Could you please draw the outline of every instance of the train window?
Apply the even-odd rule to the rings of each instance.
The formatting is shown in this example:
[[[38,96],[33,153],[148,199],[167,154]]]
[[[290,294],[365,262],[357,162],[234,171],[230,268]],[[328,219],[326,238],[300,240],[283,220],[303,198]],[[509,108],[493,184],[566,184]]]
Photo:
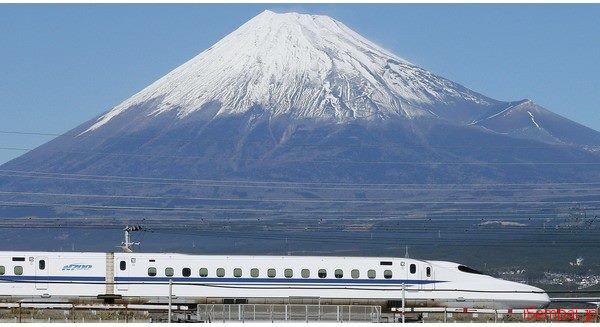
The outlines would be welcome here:
[[[267,276],[270,278],[272,278],[276,277],[276,270],[272,268],[269,268],[267,272]]]
[[[388,266],[393,264],[392,263],[391,261],[382,261],[381,260],[380,265],[384,265]]]
[[[120,261],[119,267],[121,271],[127,270],[126,269],[126,261]]]
[[[351,277],[355,279],[360,277],[360,273],[358,269],[353,269],[351,272]]]
[[[376,277],[376,271],[374,270],[368,270],[367,275],[368,278],[371,279],[375,279]]]
[[[38,264],[39,270],[44,270],[46,265],[45,262],[45,260],[39,260],[39,263]]]
[[[427,277],[431,277],[431,269],[432,268],[428,267],[426,269],[426,275]]]
[[[207,277],[208,275],[208,269],[206,268],[200,268],[199,271],[199,276],[202,277]]]
[[[252,268],[250,272],[251,277],[253,277],[254,278],[259,277],[259,269],[257,268]]]
[[[416,264],[411,264],[410,267],[410,272],[411,274],[415,274],[416,272]]]
[[[392,277],[392,271],[390,270],[385,270],[384,273],[384,278],[387,279],[391,279]]]
[[[459,265],[457,270],[468,273],[477,274],[483,275],[483,273],[474,269],[463,265]]]
[[[25,257],[14,257],[13,256],[12,261],[20,261],[24,262],[25,261]]]
[[[318,277],[321,278],[326,278],[327,276],[327,271],[324,269],[319,269],[318,272]]]
[[[5,268],[4,266],[0,266],[0,275],[4,275],[5,273]]]
[[[225,275],[225,269],[223,268],[218,268],[216,271],[217,278],[218,277],[224,277]]]
[[[343,270],[341,269],[336,269],[334,272],[335,279],[336,278],[343,278]]]
[[[309,278],[310,276],[310,270],[308,269],[302,269],[301,272],[301,277],[304,278]]]
[[[23,267],[21,266],[15,266],[14,269],[14,274],[17,275],[22,275],[23,273]]]
[[[157,275],[157,269],[154,267],[149,267],[148,270],[148,276],[149,276],[153,277]]]
[[[189,268],[183,268],[182,271],[182,276],[185,277],[190,277],[191,275],[191,269]]]
[[[235,268],[234,271],[234,277],[242,277],[242,269],[240,268]]]
[[[165,268],[165,276],[170,277],[172,277],[174,274],[174,269],[170,267],[166,267],[168,268]]]
[[[284,277],[288,278],[292,278],[293,276],[293,270],[289,268],[288,268],[284,270]]]

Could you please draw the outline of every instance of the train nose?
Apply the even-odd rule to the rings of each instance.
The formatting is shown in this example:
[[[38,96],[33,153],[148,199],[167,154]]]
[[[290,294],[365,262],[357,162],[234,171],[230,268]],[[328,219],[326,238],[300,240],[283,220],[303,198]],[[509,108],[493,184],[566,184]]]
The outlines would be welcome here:
[[[512,290],[513,294],[507,294],[506,300],[503,304],[508,308],[523,308],[538,309],[547,307],[550,303],[550,299],[547,293],[543,289],[533,286],[515,282],[506,281],[505,283],[506,290]]]
[[[534,306],[536,308],[547,308],[551,301],[548,295],[543,289],[536,287],[528,285],[523,284],[528,290],[531,293],[527,296],[529,301],[531,301],[531,306]]]

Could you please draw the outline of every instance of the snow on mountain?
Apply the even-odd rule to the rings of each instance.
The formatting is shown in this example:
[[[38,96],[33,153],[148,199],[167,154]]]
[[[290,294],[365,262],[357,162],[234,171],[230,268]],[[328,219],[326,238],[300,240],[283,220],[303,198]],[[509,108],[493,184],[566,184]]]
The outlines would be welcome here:
[[[97,129],[126,111],[143,107],[148,118],[175,110],[179,119],[208,107],[217,108],[216,116],[242,114],[257,106],[267,111],[272,116],[286,116],[340,122],[358,119],[379,120],[391,117],[411,118],[420,117],[442,117],[460,121],[478,117],[491,106],[496,106],[502,103],[472,91],[458,84],[433,74],[410,63],[366,39],[343,24],[329,17],[294,13],[279,14],[265,10],[208,49],[117,106],[99,118],[86,132]],[[472,107],[480,108],[473,112]]]

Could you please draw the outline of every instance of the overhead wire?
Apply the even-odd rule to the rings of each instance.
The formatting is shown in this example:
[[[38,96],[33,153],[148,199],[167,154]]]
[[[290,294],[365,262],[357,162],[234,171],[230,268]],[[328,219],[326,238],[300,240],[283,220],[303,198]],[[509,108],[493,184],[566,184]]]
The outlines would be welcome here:
[[[80,204],[58,203],[28,202],[24,201],[0,201],[0,206],[19,206],[42,207],[46,206],[53,207],[67,207],[84,209],[134,211],[171,211],[194,212],[219,211],[242,212],[260,212],[267,213],[274,212],[285,213],[290,211],[286,209],[269,209],[247,208],[205,208],[183,207],[167,207],[145,206],[118,206],[102,205]],[[437,202],[433,203],[450,204],[450,203],[459,204],[464,204],[469,203],[474,204],[515,203],[514,201],[492,202],[481,201],[463,202],[447,202],[443,201]],[[555,201],[551,202],[535,201],[525,201],[517,203],[524,204],[538,204],[543,203],[566,204],[572,204],[572,201]],[[352,212],[369,213],[382,213],[391,212],[388,210],[351,210]],[[311,210],[310,213],[335,213],[340,212],[340,210]],[[408,204],[430,204],[433,202],[421,201],[409,201]],[[600,203],[600,200],[590,200],[588,201],[580,201],[580,203]]]
[[[531,165],[554,166],[573,165],[577,166],[584,165],[600,165],[600,161],[588,162],[554,162],[544,161],[534,162],[536,161],[502,162],[480,161],[481,160],[460,162],[452,161],[431,161],[427,162],[415,161],[401,161],[379,160],[374,161],[358,160],[337,159],[327,160],[313,160],[301,158],[282,159],[270,158],[225,157],[189,156],[175,155],[153,154],[126,153],[112,152],[82,151],[45,149],[45,151],[50,152],[93,155],[125,157],[162,158],[187,159],[201,159],[207,161],[232,160],[239,161],[253,161],[262,162],[266,160],[271,163],[305,163],[328,164],[369,164],[378,165],[382,164],[389,165],[415,165],[419,166],[426,165],[456,165],[479,166]],[[17,150],[20,148],[14,148],[0,147],[0,149]],[[34,149],[21,148],[20,150],[29,151]]]
[[[378,148],[383,147],[388,148],[392,147],[411,148],[491,148],[528,149],[546,149],[550,147],[556,147],[573,148],[572,144],[557,144],[529,145],[523,146],[488,144],[483,145],[465,144],[456,145],[448,144],[417,144],[393,142],[354,144],[344,144],[346,145],[334,144],[312,143],[301,144],[288,140],[284,146],[299,147],[334,147],[351,148],[374,147]],[[140,137],[128,135],[107,136],[84,134],[53,133],[45,132],[34,132],[6,130],[0,130],[0,134],[26,135],[33,136],[47,136],[67,138],[92,139],[110,140],[115,139],[123,139],[147,141],[152,140],[147,137]],[[160,140],[163,142],[178,142],[187,143],[198,142],[198,138],[179,138],[167,137]],[[282,145],[281,141],[274,138],[260,140],[245,140],[243,144],[264,144],[267,142],[273,142],[273,145]],[[216,138],[212,137],[210,141],[217,142],[231,142],[231,138]],[[328,141],[327,137],[318,141]],[[28,149],[20,148],[28,151],[33,149]],[[153,135],[156,137],[161,135]]]
[[[339,203],[362,204],[404,204],[425,203],[425,202],[403,201],[388,199],[332,199],[328,198],[316,199],[292,199],[288,198],[274,199],[275,198],[263,199],[208,197],[170,196],[153,196],[131,195],[102,194],[86,193],[25,192],[24,191],[0,191],[0,195],[18,195],[41,196],[63,197],[84,198],[94,198],[152,200],[189,200],[213,202],[249,202],[292,203]],[[571,199],[581,197],[600,197],[600,193],[594,193],[590,194],[575,194],[565,195],[563,194],[545,195],[544,199],[557,198],[567,198]],[[425,201],[428,203],[439,203],[448,204],[463,203],[468,204],[475,203],[470,201],[453,201],[449,202],[437,201]],[[520,199],[539,199],[541,195],[526,196],[520,195],[514,195]],[[485,201],[477,201],[476,203],[490,203]],[[511,196],[503,196],[503,198],[511,198]],[[571,200],[572,204],[578,200]]]
[[[111,175],[95,175],[87,174],[31,172],[15,170],[0,169],[0,176],[15,178],[29,178],[100,182],[105,183],[120,183],[154,185],[202,186],[211,187],[249,188],[276,189],[295,189],[300,188],[304,189],[337,190],[384,191],[394,191],[393,185],[403,186],[401,190],[419,190],[428,191],[433,188],[453,191],[453,188],[447,188],[449,184],[361,184],[310,183],[278,182],[273,182],[240,180],[232,181],[215,180],[189,179],[142,177],[127,177]],[[486,187],[493,187],[495,192],[499,187],[513,187],[513,185],[520,187],[526,186],[535,186],[535,184],[500,184],[452,184],[453,186]],[[546,186],[581,185],[589,185],[600,186],[600,182],[581,182],[583,183],[553,184],[537,184]],[[410,185],[424,187],[421,189],[414,189],[405,185]],[[558,192],[563,189],[557,189]]]

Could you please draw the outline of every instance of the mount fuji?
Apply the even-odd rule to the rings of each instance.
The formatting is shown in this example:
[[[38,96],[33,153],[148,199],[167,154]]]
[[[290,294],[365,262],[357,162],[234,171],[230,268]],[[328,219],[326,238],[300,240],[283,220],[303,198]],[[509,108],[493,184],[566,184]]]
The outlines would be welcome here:
[[[32,151],[1,166],[4,171],[170,178],[304,182],[397,183],[483,183],[506,182],[582,181],[600,176],[600,133],[544,109],[530,100],[502,101],[492,99],[417,66],[366,39],[340,22],[326,16],[264,11],[198,55],[115,107]],[[12,181],[13,175],[0,178],[0,187],[23,189],[84,189],[75,181],[61,183],[43,179]],[[153,189],[158,195],[172,192],[169,186]],[[120,185],[112,185],[112,189],[98,188],[98,192],[113,192]]]

